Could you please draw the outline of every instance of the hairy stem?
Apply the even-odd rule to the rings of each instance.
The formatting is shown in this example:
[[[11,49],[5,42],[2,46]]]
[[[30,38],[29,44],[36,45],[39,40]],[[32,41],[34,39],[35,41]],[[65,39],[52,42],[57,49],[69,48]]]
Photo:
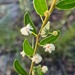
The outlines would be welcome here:
[[[40,34],[43,28],[46,24],[47,23],[50,16],[55,6],[55,4],[57,0],[53,0],[52,4],[49,10],[49,15],[46,17],[45,18],[42,25],[36,38],[36,42],[33,55],[33,57],[36,53],[38,45]],[[29,75],[31,75],[34,64],[34,62],[32,62],[30,68]]]

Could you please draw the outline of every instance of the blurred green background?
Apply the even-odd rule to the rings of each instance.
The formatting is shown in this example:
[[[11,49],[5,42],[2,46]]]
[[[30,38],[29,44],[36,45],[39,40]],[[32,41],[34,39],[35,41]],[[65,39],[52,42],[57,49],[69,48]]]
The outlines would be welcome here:
[[[25,12],[28,11],[30,14],[35,25],[38,31],[38,29],[39,29],[41,25],[41,21],[39,16],[36,13],[33,7],[32,0],[0,0],[0,75],[19,75],[14,71],[13,66],[13,62],[16,57],[20,62],[27,70],[28,72],[30,65],[30,61],[27,57],[23,58],[21,57],[20,53],[22,50],[22,43],[24,39],[24,38],[28,38],[31,43],[31,37],[26,37],[21,35],[20,31],[21,27],[22,27],[24,26],[23,21],[23,17]],[[49,69],[49,71],[45,74],[48,75],[75,75],[75,9],[68,10],[62,11],[55,9],[52,14],[49,20],[51,23],[51,29],[50,29],[51,31],[59,29],[61,32],[61,34],[55,43],[56,47],[56,51],[55,51],[51,54],[45,53],[42,48],[41,49],[40,47],[38,52],[43,56],[43,60],[41,64],[43,65],[47,65]],[[47,0],[48,7],[50,5],[52,0]]]

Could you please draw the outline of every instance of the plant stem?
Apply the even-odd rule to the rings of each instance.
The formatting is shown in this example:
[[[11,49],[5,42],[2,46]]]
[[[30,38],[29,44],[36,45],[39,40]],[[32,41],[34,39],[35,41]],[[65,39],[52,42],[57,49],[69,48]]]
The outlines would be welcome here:
[[[50,16],[55,7],[55,4],[57,0],[53,0],[53,2],[49,10]]]
[[[39,36],[39,35],[37,35],[36,40],[35,48],[34,50],[33,57],[35,54],[38,46]],[[31,75],[32,70],[34,65],[34,61],[33,63],[32,61],[29,73],[29,75]]]
[[[49,18],[51,14],[55,7],[55,4],[57,0],[53,0],[52,4],[49,10],[49,14],[46,18],[45,16],[45,19],[43,23],[42,28],[45,26],[48,21]]]
[[[49,15],[46,17],[45,18],[42,25],[36,38],[36,42],[33,55],[33,57],[36,53],[38,45],[40,34],[43,28],[46,24],[47,23],[50,16],[55,6],[55,4],[57,0],[53,0],[52,4],[49,10]],[[30,68],[29,75],[31,75],[32,70],[34,65],[34,62],[32,62]]]
[[[41,15],[40,17],[43,24],[43,19]]]

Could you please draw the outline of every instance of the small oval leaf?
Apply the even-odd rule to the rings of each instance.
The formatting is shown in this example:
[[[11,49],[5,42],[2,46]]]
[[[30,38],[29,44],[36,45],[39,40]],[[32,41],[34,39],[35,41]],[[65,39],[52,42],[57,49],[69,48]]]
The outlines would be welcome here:
[[[33,28],[33,32],[36,33],[36,29],[28,13],[27,11],[24,16],[24,23],[25,25],[30,24]]]
[[[62,10],[74,8],[75,6],[75,0],[61,0],[63,1],[59,1],[56,6],[58,8]]]
[[[31,56],[32,56],[34,51],[26,39],[25,38],[23,45],[23,49],[26,55]]]
[[[41,65],[37,65],[39,66],[35,66],[33,69],[35,74],[38,75],[44,75],[43,71],[42,73]]]
[[[43,14],[44,16],[45,11],[49,10],[48,9],[46,2],[46,0],[33,0],[33,4],[35,9],[38,14],[42,16]]]
[[[42,40],[41,40],[39,44],[42,45],[49,44],[47,43],[52,43],[58,38],[60,30],[59,32],[58,30],[58,35],[56,36],[51,35],[47,37]]]
[[[14,67],[17,73],[19,73],[21,75],[29,75],[27,73],[20,64],[16,58],[14,62]]]

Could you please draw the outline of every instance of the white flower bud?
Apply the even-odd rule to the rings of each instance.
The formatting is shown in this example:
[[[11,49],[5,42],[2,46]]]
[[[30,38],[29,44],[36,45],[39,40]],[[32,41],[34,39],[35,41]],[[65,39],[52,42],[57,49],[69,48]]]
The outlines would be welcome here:
[[[58,34],[58,32],[57,31],[53,31],[52,35],[57,36]]]
[[[25,52],[23,51],[19,53],[22,55],[23,58],[25,56]]]
[[[42,60],[42,58],[39,54],[35,54],[32,59],[32,61],[36,63],[37,64],[41,62]]]
[[[48,71],[48,67],[47,66],[43,66],[42,68],[42,72],[45,73]]]
[[[21,27],[20,33],[21,31],[22,35],[28,35],[32,33],[31,29],[32,30],[34,29],[32,27],[29,23],[28,25],[22,28]]]
[[[55,50],[55,48],[54,44],[47,44],[42,48],[45,48],[45,52],[49,52],[50,53]]]

